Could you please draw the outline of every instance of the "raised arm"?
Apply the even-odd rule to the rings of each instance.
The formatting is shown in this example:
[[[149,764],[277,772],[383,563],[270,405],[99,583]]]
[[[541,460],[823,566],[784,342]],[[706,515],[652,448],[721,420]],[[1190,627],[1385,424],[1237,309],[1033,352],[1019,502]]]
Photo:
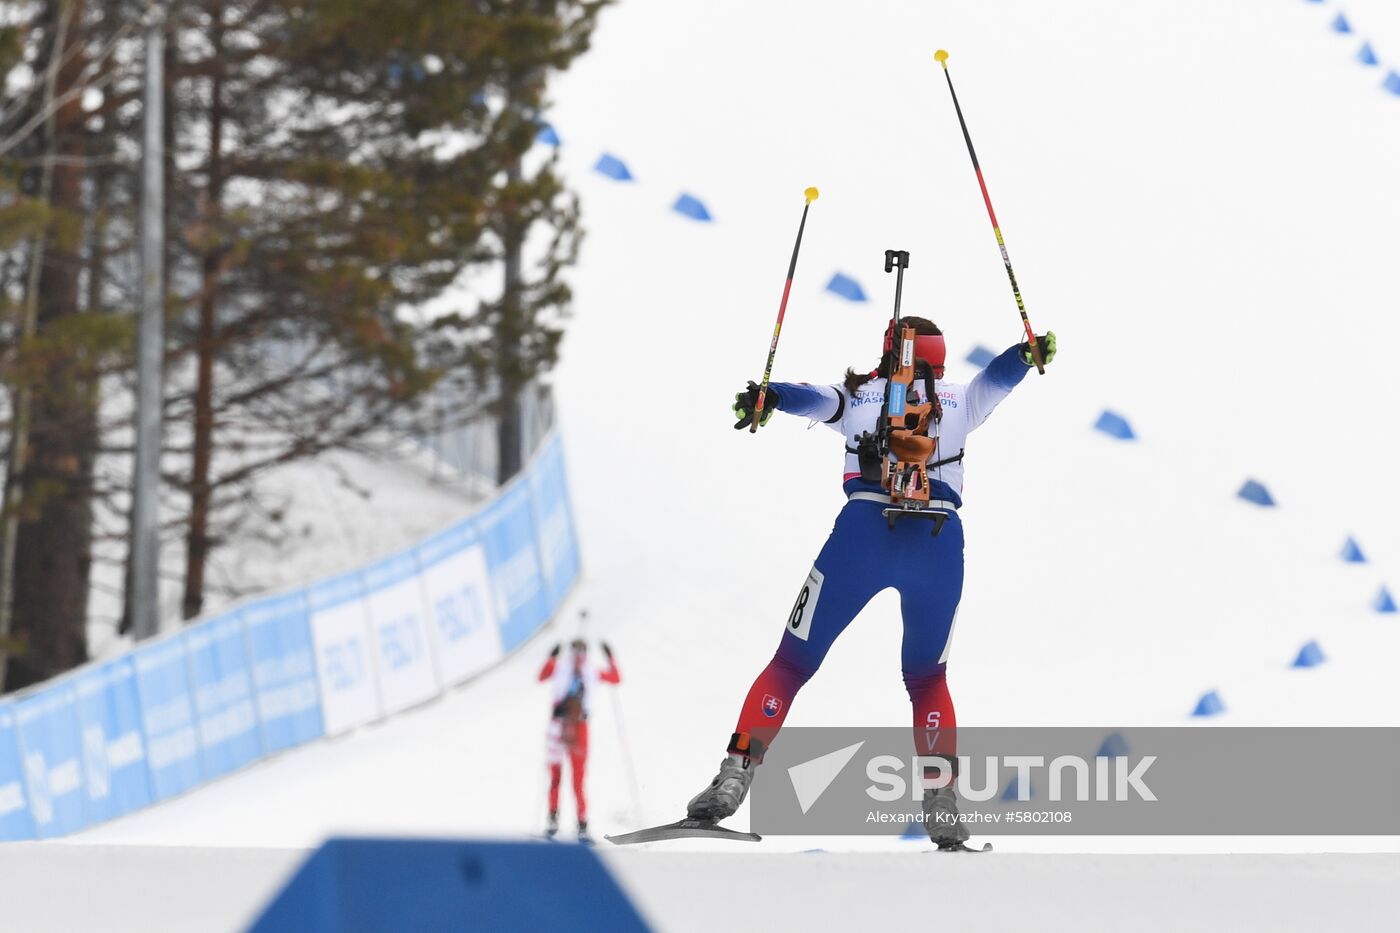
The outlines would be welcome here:
[[[767,424],[773,412],[778,410],[831,425],[838,425],[845,412],[845,395],[836,386],[778,382],[768,385],[759,426]],[[738,420],[736,429],[746,428],[751,424],[757,401],[758,385],[750,381],[746,390],[736,394],[732,411]]]
[[[556,643],[553,647],[547,659],[541,669],[537,678],[539,682],[544,682],[548,680],[553,676],[556,666],[557,660],[561,650],[560,644]]]
[[[1027,343],[1021,343],[1008,348],[989,363],[968,385],[967,396],[969,431],[981,425],[995,408],[1023,379],[1032,363]],[[1047,364],[1054,358],[1056,346],[1053,331],[1039,338],[1042,359]]]
[[[620,683],[620,671],[618,667],[611,648],[608,643],[604,642],[600,645],[606,658],[607,667],[599,671],[599,679],[603,682],[611,684],[616,684]]]

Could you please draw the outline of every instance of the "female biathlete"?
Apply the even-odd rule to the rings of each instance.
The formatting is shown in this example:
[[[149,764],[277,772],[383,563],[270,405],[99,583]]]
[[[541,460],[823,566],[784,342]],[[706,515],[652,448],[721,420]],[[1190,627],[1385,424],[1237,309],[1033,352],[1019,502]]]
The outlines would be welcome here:
[[[842,385],[814,386],[803,383],[772,383],[768,388],[759,425],[766,424],[775,409],[830,425],[846,438],[844,488],[848,499],[802,588],[777,651],[748,691],[719,773],[688,805],[688,819],[714,822],[734,814],[743,801],[767,744],[785,719],[799,690],[818,668],[834,641],[873,596],[891,586],[900,593],[903,622],[902,671],[912,706],[916,736],[922,736],[920,754],[944,756],[955,767],[955,716],[945,677],[950,637],[964,581],[963,531],[957,512],[962,503],[965,439],[1021,381],[1032,361],[1028,343],[1007,348],[967,385],[941,382],[947,349],[941,331],[925,318],[903,317],[900,325],[915,328],[915,355],[932,366],[937,402],[929,435],[938,441],[928,464],[930,507],[949,513],[940,533],[933,535],[929,521],[903,520],[890,527],[883,512],[892,499],[880,482],[861,478],[860,437],[876,430],[885,398],[885,385],[893,358],[893,321],[886,335],[885,352],[877,369],[865,376],[849,370]],[[923,805],[930,838],[942,848],[959,848],[969,834],[957,819],[953,787],[947,786],[925,792]],[[736,429],[750,426],[759,389],[753,382],[735,397]],[[1043,362],[1050,363],[1056,352],[1055,335],[1050,331],[1037,339]],[[922,379],[911,387],[911,402],[922,403]]]

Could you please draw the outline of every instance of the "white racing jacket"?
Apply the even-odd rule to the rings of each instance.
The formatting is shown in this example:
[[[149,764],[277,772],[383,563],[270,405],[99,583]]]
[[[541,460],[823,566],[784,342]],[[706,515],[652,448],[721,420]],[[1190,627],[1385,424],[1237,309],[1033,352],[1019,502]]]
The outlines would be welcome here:
[[[812,385],[804,383],[775,383],[779,410],[823,422],[845,436],[846,448],[844,476],[847,492],[871,486],[860,481],[861,468],[856,450],[860,435],[876,430],[884,398],[886,378],[873,378],[850,394],[843,385]],[[997,357],[967,385],[938,381],[934,384],[942,409],[942,420],[930,424],[929,436],[938,440],[929,464],[957,457],[964,450],[968,434],[982,424],[1025,375],[1028,368],[1019,356],[1019,346],[1012,346]],[[960,506],[964,472],[962,459],[929,469],[931,497],[947,499]],[[918,378],[910,388],[910,403],[923,403],[924,382]]]

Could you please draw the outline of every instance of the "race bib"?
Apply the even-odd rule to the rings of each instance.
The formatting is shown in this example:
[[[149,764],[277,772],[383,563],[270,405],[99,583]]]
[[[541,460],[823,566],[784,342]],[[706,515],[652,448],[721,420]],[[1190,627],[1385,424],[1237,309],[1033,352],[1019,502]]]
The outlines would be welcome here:
[[[813,567],[807,577],[789,616],[787,626],[788,631],[799,639],[807,640],[810,633],[811,621],[815,613],[821,592],[824,576],[817,568]]]

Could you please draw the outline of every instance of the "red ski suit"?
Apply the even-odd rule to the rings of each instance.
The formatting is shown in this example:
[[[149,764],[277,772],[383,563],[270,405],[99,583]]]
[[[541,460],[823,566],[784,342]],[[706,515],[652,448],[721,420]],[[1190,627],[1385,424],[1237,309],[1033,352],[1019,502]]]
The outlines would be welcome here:
[[[550,777],[548,806],[551,813],[558,810],[564,757],[569,761],[578,820],[585,823],[587,816],[585,780],[588,750],[588,718],[592,688],[601,683],[620,684],[620,672],[614,659],[608,654],[606,669],[599,670],[583,652],[573,651],[571,659],[560,664],[556,656],[550,655],[538,674],[539,682],[552,682],[554,689],[552,713],[546,739],[546,759]]]

